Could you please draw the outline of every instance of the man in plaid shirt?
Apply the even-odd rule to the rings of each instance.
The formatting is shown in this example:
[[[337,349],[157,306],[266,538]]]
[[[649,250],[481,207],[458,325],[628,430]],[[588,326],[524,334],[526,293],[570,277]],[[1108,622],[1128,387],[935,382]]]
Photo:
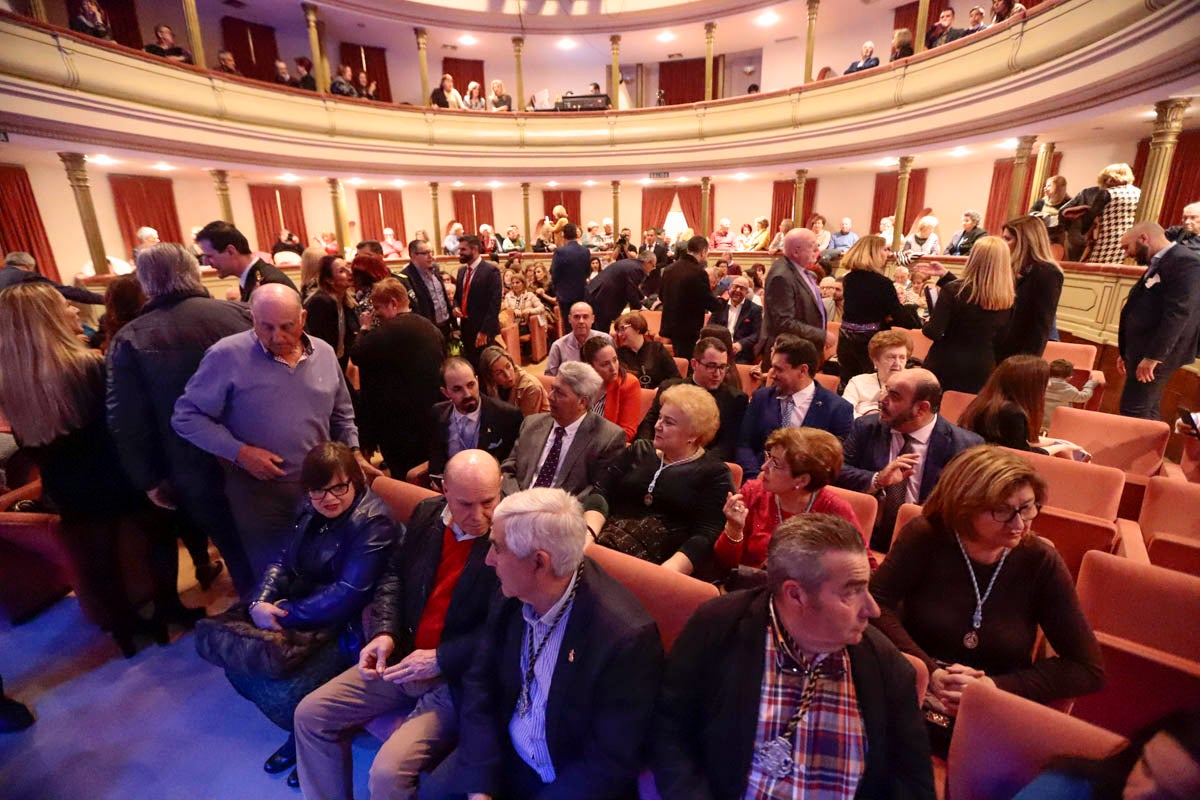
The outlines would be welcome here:
[[[897,649],[868,622],[880,613],[868,590],[870,568],[861,536],[851,523],[829,514],[793,516],[776,530],[767,555],[768,588],[731,593],[706,603],[692,617],[672,649],[657,712],[651,759],[658,790],[662,797],[721,800],[880,799],[935,798],[928,741],[916,696],[914,671]]]

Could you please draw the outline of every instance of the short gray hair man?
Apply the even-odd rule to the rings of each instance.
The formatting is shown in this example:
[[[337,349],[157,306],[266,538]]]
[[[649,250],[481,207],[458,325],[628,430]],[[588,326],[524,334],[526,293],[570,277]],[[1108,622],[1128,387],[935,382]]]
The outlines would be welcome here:
[[[790,518],[777,527],[769,544],[766,565],[768,583],[772,594],[780,594],[786,581],[797,581],[808,593],[816,592],[830,576],[822,559],[826,553],[835,552],[866,555],[866,549],[860,530],[843,518],[829,514],[805,514]]]
[[[568,361],[559,366],[557,377],[561,378],[570,390],[581,397],[589,399],[595,397],[603,385],[603,380],[597,372],[589,365],[582,362]]]
[[[493,513],[493,524],[502,523],[504,531],[506,548],[519,558],[527,558],[543,550],[549,557],[551,569],[556,577],[566,577],[576,570],[582,561],[587,532],[587,527],[581,503],[572,495],[559,488],[533,488],[510,495],[500,502]]]
[[[963,217],[972,219],[974,223],[977,226],[981,224],[982,216],[977,210],[967,210],[963,212]]]
[[[12,251],[7,254],[5,258],[5,267],[12,266],[28,271],[33,271],[36,266],[36,260],[30,253],[23,251]]]
[[[149,243],[154,244],[159,242],[159,235],[156,229],[148,226],[143,226],[136,231],[135,236],[139,244]]]
[[[159,243],[148,247],[139,252],[136,265],[137,269],[136,274],[141,287],[149,299],[177,293],[200,293],[205,291],[201,283],[199,264],[196,258],[188,249],[177,243]]]

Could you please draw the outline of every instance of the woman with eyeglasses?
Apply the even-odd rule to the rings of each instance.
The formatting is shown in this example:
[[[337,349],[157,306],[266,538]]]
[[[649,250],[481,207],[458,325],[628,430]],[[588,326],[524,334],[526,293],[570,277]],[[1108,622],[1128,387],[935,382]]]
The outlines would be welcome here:
[[[963,451],[948,464],[917,518],[904,527],[869,584],[881,609],[881,616],[873,622],[901,650],[924,660],[931,674],[924,706],[935,751],[946,748],[964,688],[974,683],[985,683],[1041,703],[1079,696],[1100,690],[1104,679],[1098,643],[1081,610],[1070,572],[1055,548],[1032,532],[1032,525],[1046,499],[1046,483],[1029,462],[1018,455],[995,445],[980,445]],[[1041,629],[1054,655],[1043,658],[1033,650]]]
[[[311,449],[301,465],[301,483],[307,498],[294,523],[292,541],[267,568],[249,606],[250,618],[259,629],[276,631],[328,631],[331,635],[296,671],[281,679],[226,670],[227,677],[238,692],[256,704],[268,719],[290,733],[296,706],[304,696],[354,664],[363,643],[362,615],[385,568],[397,531],[386,503],[371,491],[352,451],[343,443],[325,442]],[[294,767],[296,760],[295,739],[292,735],[264,764],[264,771],[274,774]],[[294,770],[289,778],[289,785],[299,784]]]
[[[850,505],[826,487],[840,472],[843,461],[842,446],[835,436],[821,429],[788,427],[776,430],[767,438],[762,469],[759,477],[745,482],[738,492],[728,494],[724,505],[725,527],[713,547],[718,568],[728,572],[742,565],[760,569],[765,562],[768,545],[777,526],[794,515],[808,513],[827,513],[842,517],[858,527],[858,520]]]
[[[647,339],[648,323],[640,312],[632,311],[619,316],[613,326],[617,347],[617,354],[622,366],[638,378],[642,388],[657,389],[663,381],[681,378],[677,364],[661,342]]]

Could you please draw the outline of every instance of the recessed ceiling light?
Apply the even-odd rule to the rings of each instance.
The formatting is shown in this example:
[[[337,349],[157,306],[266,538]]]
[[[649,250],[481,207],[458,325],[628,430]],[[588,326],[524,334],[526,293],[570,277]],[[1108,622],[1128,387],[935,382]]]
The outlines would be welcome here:
[[[780,21],[780,17],[774,10],[767,10],[754,19],[755,24],[764,27],[769,27],[776,24]]]
[[[1152,119],[1157,119],[1157,110],[1151,110],[1139,114],[1139,118]]]
[[[676,39],[676,35],[669,31],[664,31],[656,36],[657,41],[664,43],[668,43]]]
[[[556,47],[561,50],[570,50],[577,47],[577,43],[569,38],[565,37],[556,42]]]
[[[747,180],[750,176],[746,173],[742,172],[738,172],[732,176],[734,180],[743,181]]]
[[[966,147],[960,146],[955,148],[948,152],[948,155],[954,157],[964,157],[970,154],[970,152]]]
[[[499,180],[493,180],[488,183],[489,187],[493,188],[497,188],[503,185]]]
[[[87,162],[96,164],[100,166],[105,166],[118,164],[121,162],[103,154],[97,154],[84,157]]]
[[[364,182],[362,178],[355,177],[348,180],[347,182],[352,185],[360,185]]]
[[[553,187],[557,187],[559,184],[558,182],[554,180],[549,180],[546,185],[553,188]]]
[[[468,46],[477,44],[478,40],[470,34],[464,34],[458,38],[458,42],[463,45]]]
[[[638,181],[641,185],[648,185],[654,182],[649,178],[643,178]]]
[[[586,181],[585,182],[585,186],[591,187],[596,185],[596,181],[592,180],[588,180]]]
[[[876,165],[882,167],[897,167],[897,159],[888,157],[890,158],[883,158],[876,162]]]
[[[461,187],[465,184],[460,180],[453,183],[453,186],[457,187]]]
[[[301,180],[299,177],[291,173],[286,173],[279,176],[279,179],[286,182],[296,182]]]
[[[1019,145],[1019,141],[1015,138],[1009,138],[998,144],[997,147],[999,148],[1011,150],[1017,148]]]
[[[407,182],[402,179],[396,179],[390,182],[392,185],[398,187],[404,187]]]
[[[159,163],[153,164],[151,168],[157,170],[166,172],[173,171],[177,168],[165,162],[160,161]]]
[[[690,179],[684,176],[680,176],[675,179],[678,182],[685,182]]]

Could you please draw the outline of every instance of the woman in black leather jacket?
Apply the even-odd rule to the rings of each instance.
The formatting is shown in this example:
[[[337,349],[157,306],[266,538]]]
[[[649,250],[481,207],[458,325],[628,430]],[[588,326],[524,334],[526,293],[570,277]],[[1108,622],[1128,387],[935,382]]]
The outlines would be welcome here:
[[[295,707],[304,696],[353,664],[362,645],[362,612],[371,599],[398,532],[385,502],[370,490],[352,451],[344,443],[328,442],[315,446],[307,455],[301,468],[301,482],[307,494],[294,523],[292,542],[265,571],[248,610],[256,627],[273,630],[328,630],[333,635],[295,672],[282,678],[226,672],[236,691],[256,704],[272,722],[292,732]],[[291,736],[266,762],[263,769],[273,774],[295,767],[295,739]],[[289,785],[298,785],[295,770],[288,779]]]

